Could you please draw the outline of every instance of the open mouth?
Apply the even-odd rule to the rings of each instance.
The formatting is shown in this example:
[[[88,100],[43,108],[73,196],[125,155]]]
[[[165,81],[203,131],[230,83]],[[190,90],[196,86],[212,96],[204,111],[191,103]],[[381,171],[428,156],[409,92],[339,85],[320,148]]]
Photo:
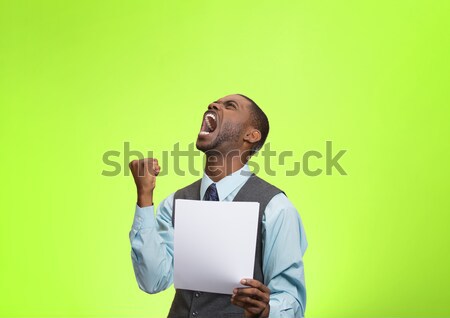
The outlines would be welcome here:
[[[200,133],[198,134],[201,135],[207,135],[213,132],[214,132],[217,127],[217,115],[212,111],[206,111],[204,115]]]

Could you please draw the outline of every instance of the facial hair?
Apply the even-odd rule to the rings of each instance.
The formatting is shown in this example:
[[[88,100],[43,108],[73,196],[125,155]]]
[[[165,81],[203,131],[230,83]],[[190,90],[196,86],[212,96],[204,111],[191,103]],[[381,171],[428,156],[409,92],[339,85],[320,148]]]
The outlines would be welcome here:
[[[204,152],[211,150],[217,149],[219,147],[224,143],[229,142],[237,142],[241,139],[241,134],[244,128],[244,124],[238,124],[224,123],[218,136],[209,144],[201,147],[197,146],[197,149]],[[229,149],[232,150],[234,149]]]

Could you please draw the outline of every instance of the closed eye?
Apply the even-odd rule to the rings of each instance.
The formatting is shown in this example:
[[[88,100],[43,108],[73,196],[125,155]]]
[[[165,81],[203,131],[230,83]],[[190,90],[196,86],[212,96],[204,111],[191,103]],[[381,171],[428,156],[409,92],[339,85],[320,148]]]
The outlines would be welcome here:
[[[225,104],[226,108],[232,108],[237,109],[237,105],[233,102],[228,102]]]

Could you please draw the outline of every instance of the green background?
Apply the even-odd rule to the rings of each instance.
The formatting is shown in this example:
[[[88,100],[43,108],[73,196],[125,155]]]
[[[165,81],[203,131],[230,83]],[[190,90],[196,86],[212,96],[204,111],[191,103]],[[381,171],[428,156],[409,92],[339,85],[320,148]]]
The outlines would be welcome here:
[[[129,142],[132,149],[160,154],[179,142],[182,149],[195,140],[203,113],[209,102],[235,91],[250,96],[265,110],[271,122],[270,142],[273,150],[292,150],[298,160],[308,149],[324,152],[326,140],[332,141],[334,149],[347,149],[340,162],[349,175],[284,177],[285,167],[272,163],[278,175],[262,177],[284,189],[300,212],[310,244],[305,256],[308,317],[450,317],[450,284],[448,169],[449,141],[449,1],[435,1],[143,1],[0,1],[0,124],[1,136],[0,317],[165,317],[174,293],[173,288],[153,296],[140,291],[134,278],[128,236],[134,214],[135,194],[132,178],[123,173],[114,177],[102,176],[102,170],[112,170],[101,161],[105,151],[120,150],[122,162],[124,142]],[[157,180],[156,202],[197,177],[176,176],[168,162],[169,174]],[[324,160],[313,161],[313,167],[324,168]]]

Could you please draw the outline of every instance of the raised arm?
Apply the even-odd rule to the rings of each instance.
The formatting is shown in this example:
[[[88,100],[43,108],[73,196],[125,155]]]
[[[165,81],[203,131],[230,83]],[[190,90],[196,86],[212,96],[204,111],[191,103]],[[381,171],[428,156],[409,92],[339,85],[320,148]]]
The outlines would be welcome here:
[[[167,288],[172,284],[173,278],[173,239],[172,214],[173,194],[161,202],[157,210],[156,219],[154,215],[153,192],[155,185],[156,177],[159,172],[159,167],[157,161],[153,159],[144,159],[131,162],[130,167],[136,184],[138,197],[133,224],[129,233],[129,237],[131,245],[131,257],[136,278],[139,288],[148,293],[157,293]]]

